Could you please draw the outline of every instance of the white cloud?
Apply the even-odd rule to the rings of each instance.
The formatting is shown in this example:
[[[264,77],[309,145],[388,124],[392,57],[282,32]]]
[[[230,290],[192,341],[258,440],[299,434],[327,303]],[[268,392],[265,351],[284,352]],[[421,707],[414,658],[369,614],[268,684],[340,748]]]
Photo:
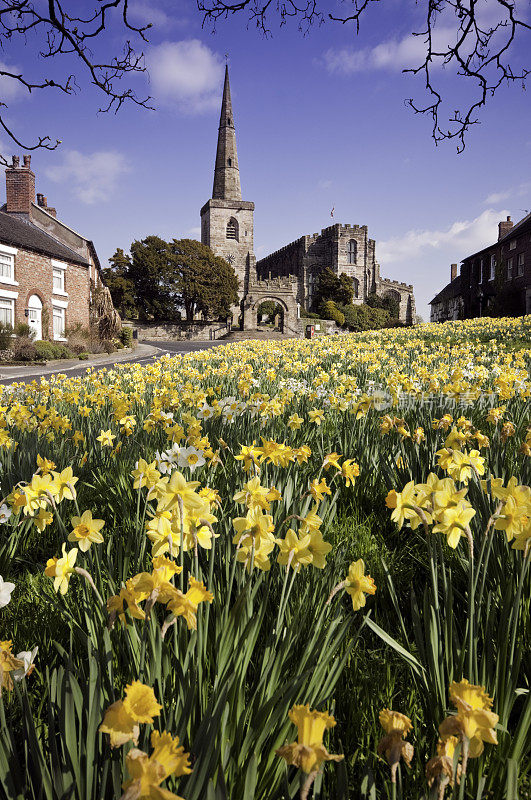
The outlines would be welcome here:
[[[402,70],[406,68],[417,66],[423,62],[426,54],[427,45],[424,36],[414,36],[410,34],[400,39],[392,39],[381,43],[371,48],[355,49],[351,47],[342,48],[338,50],[331,48],[325,52],[323,58],[326,69],[331,73],[337,73],[347,75],[362,71],[375,70]],[[441,26],[435,29],[433,39],[433,46],[436,51],[446,49],[448,43],[455,39],[455,29]],[[438,62],[434,60],[433,67],[440,66]]]
[[[176,26],[187,24],[187,22],[184,18],[176,17],[174,10],[171,16],[163,8],[145,0],[137,0],[129,4],[129,16],[136,24],[143,25],[150,24],[155,28],[162,28],[166,29]]]
[[[192,113],[199,113],[217,108],[220,101],[220,93],[223,76],[223,62],[219,55],[211,50],[197,38],[175,42],[165,42],[151,49],[145,57],[155,98],[167,103],[174,103],[183,110]]]
[[[86,155],[74,150],[68,150],[63,153],[63,163],[48,168],[45,173],[52,181],[71,184],[72,191],[75,197],[84,203],[89,204],[108,201],[116,188],[119,178],[125,173],[129,171],[130,167],[125,157],[117,151],[99,151]]]
[[[492,193],[487,196],[484,201],[485,204],[490,205],[496,204],[504,201],[512,197],[520,197],[528,195],[531,191],[531,182],[524,182],[512,188],[502,191]]]
[[[424,256],[429,258],[433,255],[447,253],[449,261],[458,262],[470,254],[487,246],[497,239],[498,231],[497,223],[508,215],[507,210],[486,209],[481,215],[472,220],[456,221],[446,230],[410,230],[400,237],[394,237],[378,243],[377,248],[378,261],[384,265],[395,262],[405,262]]]
[[[330,189],[331,188],[333,184],[332,180],[326,179],[322,179],[318,181],[318,188],[324,190]]]
[[[4,102],[18,98],[24,95],[29,98],[29,93],[25,87],[17,80],[7,75],[0,75],[0,97]],[[22,70],[18,66],[12,65],[8,65],[4,62],[0,61],[0,72],[6,72],[16,74],[22,74]]]
[[[192,227],[186,232],[188,236],[195,238],[201,235],[201,228],[199,227]]]

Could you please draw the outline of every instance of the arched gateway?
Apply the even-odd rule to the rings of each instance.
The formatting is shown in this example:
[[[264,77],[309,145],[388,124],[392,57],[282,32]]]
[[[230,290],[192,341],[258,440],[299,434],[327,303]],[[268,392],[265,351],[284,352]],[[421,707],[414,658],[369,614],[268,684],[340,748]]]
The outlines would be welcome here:
[[[243,320],[244,330],[254,330],[257,326],[258,311],[262,303],[269,300],[279,304],[283,310],[282,333],[294,332],[294,322],[297,317],[296,284],[295,280],[288,277],[265,280],[250,279],[247,292],[242,302]]]

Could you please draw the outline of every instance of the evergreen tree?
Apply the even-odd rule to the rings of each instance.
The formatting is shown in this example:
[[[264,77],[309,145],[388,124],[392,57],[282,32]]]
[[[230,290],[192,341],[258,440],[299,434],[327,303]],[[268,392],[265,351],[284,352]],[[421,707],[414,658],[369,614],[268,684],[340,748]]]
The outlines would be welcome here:
[[[333,270],[329,268],[325,268],[318,273],[316,287],[313,299],[313,307],[318,308],[324,302],[330,300],[335,301],[341,288],[341,284],[339,279]]]
[[[157,236],[151,235],[142,240],[135,240],[131,246],[131,262],[129,270],[129,276],[134,285],[136,301],[140,316],[144,319],[167,320],[174,318],[179,302],[179,278],[169,244]]]
[[[341,273],[339,277],[339,287],[337,291],[336,302],[341,305],[348,305],[352,303],[354,292],[354,283],[352,278],[345,273]]]
[[[129,274],[131,263],[130,257],[119,247],[115,253],[109,260],[109,266],[102,270],[102,279],[104,283],[110,291],[113,304],[115,308],[122,318],[134,318],[138,316],[138,311],[135,296],[135,288]]]
[[[354,286],[353,279],[343,272],[339,277],[331,268],[325,268],[318,274],[316,290],[314,295],[313,306],[315,308],[319,307],[323,302],[332,301],[340,305],[347,305],[353,302]]]
[[[184,239],[178,240],[173,239],[170,247],[180,300],[185,309],[187,321],[192,321],[196,313],[201,313],[207,318],[225,318],[229,315],[231,307],[238,303],[238,280],[233,268],[223,259],[214,255],[210,248],[195,240]]]

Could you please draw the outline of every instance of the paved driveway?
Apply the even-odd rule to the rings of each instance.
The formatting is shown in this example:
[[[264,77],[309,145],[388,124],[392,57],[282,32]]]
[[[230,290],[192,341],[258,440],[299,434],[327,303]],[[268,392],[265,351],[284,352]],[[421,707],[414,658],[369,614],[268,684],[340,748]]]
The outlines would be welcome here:
[[[43,377],[48,378],[52,375],[60,373],[66,374],[70,377],[83,376],[89,367],[96,371],[106,368],[111,369],[115,363],[119,364],[132,363],[148,364],[166,354],[188,353],[217,346],[222,342],[214,341],[195,342],[161,341],[143,341],[138,348],[138,353],[125,358],[120,356],[120,351],[114,354],[117,358],[116,362],[113,361],[112,356],[108,359],[82,362],[76,361],[56,362],[52,365],[21,367],[0,367],[0,384],[23,383],[39,380]]]

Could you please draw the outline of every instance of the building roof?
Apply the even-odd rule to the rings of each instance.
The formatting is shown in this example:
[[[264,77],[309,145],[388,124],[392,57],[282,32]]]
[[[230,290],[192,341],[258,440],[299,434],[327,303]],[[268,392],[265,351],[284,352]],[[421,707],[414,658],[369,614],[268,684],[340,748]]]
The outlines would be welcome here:
[[[0,242],[16,247],[33,251],[61,260],[88,266],[90,262],[78,253],[61,243],[29,221],[23,220],[7,213],[0,211]]]
[[[452,299],[460,295],[461,293],[461,275],[459,275],[448,284],[430,301],[430,305]]]
[[[512,227],[505,235],[495,242],[468,256],[462,259],[463,262],[483,254],[505,242],[512,238],[516,234],[520,233],[521,229],[528,223],[531,222],[531,213],[529,213]]]

